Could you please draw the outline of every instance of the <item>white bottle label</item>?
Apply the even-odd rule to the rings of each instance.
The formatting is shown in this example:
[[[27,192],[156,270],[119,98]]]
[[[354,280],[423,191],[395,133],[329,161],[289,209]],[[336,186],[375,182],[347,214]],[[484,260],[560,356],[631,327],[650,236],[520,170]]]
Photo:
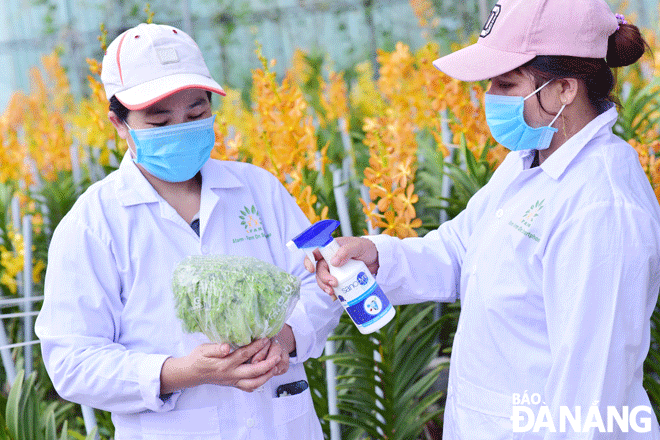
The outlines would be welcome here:
[[[367,327],[373,324],[383,317],[392,307],[388,299],[376,282],[372,275],[367,272],[361,271],[354,277],[349,278],[335,288],[335,292],[337,297],[357,327]]]

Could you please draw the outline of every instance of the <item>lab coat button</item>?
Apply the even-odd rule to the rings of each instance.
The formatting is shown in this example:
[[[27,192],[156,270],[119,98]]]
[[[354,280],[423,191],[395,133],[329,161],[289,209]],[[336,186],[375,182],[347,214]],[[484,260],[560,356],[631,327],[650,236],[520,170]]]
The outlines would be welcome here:
[[[496,217],[499,218],[501,218],[503,216],[504,212],[502,209],[499,209],[496,213]]]
[[[474,264],[472,267],[472,273],[475,274],[476,274],[477,268],[476,264],[475,266]]]
[[[246,426],[249,428],[251,428],[255,426],[255,420],[252,418],[248,418],[246,422]]]
[[[201,249],[203,254],[208,254],[209,250],[208,246],[204,245]]]

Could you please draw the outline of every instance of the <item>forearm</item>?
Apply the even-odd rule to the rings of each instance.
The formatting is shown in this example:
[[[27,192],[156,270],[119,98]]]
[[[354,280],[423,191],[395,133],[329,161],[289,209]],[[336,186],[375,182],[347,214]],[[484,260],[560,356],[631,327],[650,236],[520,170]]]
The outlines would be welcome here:
[[[201,382],[199,378],[191,374],[191,368],[187,358],[185,357],[180,358],[168,357],[163,364],[160,375],[160,395],[163,396],[186,388],[190,388],[199,385]]]

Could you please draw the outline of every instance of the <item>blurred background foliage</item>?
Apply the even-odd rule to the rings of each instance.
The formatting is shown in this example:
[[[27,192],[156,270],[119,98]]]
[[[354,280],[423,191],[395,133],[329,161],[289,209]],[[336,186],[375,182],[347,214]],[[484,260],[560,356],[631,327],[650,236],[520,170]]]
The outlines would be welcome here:
[[[310,220],[339,217],[354,235],[381,232],[402,238],[423,235],[459,213],[472,195],[487,182],[508,151],[491,140],[481,106],[487,83],[462,83],[440,73],[430,64],[436,57],[474,41],[484,2],[414,1],[298,2],[286,8],[274,0],[257,7],[249,1],[203,1],[206,15],[188,14],[190,19],[169,20],[185,2],[154,3],[145,10],[137,2],[114,0],[115,16],[74,43],[61,36],[76,30],[76,22],[53,0],[38,0],[43,25],[53,42],[66,42],[40,59],[26,77],[27,87],[13,92],[0,116],[0,289],[4,297],[16,296],[23,268],[24,240],[12,221],[12,199],[16,197],[21,215],[31,215],[34,235],[32,273],[36,291],[41,292],[48,245],[53,230],[86,187],[115,170],[126,150],[107,118],[108,104],[98,77],[104,47],[122,27],[150,19],[193,29],[213,70],[226,88],[227,97],[214,99],[217,138],[213,158],[251,162],[272,172],[291,193]],[[460,304],[420,304],[398,307],[397,319],[377,333],[364,337],[344,316],[334,335],[336,352],[306,363],[315,405],[327,437],[331,421],[339,423],[343,439],[441,439],[447,367]],[[38,348],[34,348],[35,372],[24,379],[21,372],[11,392],[5,372],[0,370],[0,381],[5,384],[0,400],[0,438],[86,438],[80,407],[59,400],[40,362]],[[615,130],[634,147],[656,193],[660,198],[659,123],[660,72],[653,56],[660,53],[654,33],[645,31],[654,51],[637,65],[618,71],[623,108]],[[338,17],[332,24],[347,34],[335,44],[345,52],[331,52],[314,43],[306,51],[297,47],[293,28],[318,25],[324,13]],[[645,385],[658,412],[660,401],[660,308],[653,315],[651,351],[646,362]],[[325,360],[332,360],[337,370],[338,414],[329,415]],[[96,411],[99,437],[111,439],[114,430],[108,413]],[[6,319],[6,331],[12,342],[20,339],[20,320]],[[12,351],[19,371],[24,364],[22,349]],[[349,39],[352,26],[357,26],[359,38]],[[308,39],[328,35],[311,31]],[[61,15],[69,20],[63,27],[57,18]],[[246,65],[246,75],[233,65]],[[88,50],[88,57],[71,58]]]

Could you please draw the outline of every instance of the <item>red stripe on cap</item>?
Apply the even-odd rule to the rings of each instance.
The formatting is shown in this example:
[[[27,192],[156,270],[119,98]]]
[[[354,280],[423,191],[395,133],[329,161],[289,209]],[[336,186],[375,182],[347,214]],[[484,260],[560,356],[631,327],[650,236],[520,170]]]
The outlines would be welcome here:
[[[121,83],[124,85],[120,59],[120,52],[122,45],[123,41],[128,33],[127,31],[122,37],[118,45],[116,57],[119,73]]]

